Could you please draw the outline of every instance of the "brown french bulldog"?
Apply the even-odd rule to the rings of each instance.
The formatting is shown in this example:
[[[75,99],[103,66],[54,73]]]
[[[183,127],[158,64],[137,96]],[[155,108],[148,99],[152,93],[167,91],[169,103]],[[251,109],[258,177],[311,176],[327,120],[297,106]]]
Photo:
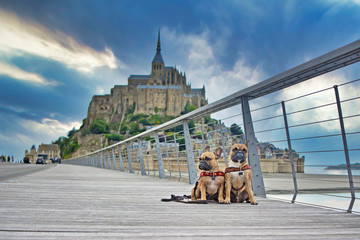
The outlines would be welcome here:
[[[234,143],[231,148],[230,153],[228,164],[225,170],[225,195],[226,195],[224,203],[241,203],[245,201],[249,202],[253,205],[257,205],[251,185],[252,173],[251,169],[248,163],[248,149],[246,144]]]
[[[205,150],[200,157],[199,169],[201,170],[199,179],[196,183],[194,187],[191,192],[191,201],[200,200],[204,201],[209,200],[215,200],[220,203],[224,203],[224,172],[220,170],[218,160],[220,157],[222,150],[221,148],[217,148],[214,152],[210,152],[210,147],[208,146]]]

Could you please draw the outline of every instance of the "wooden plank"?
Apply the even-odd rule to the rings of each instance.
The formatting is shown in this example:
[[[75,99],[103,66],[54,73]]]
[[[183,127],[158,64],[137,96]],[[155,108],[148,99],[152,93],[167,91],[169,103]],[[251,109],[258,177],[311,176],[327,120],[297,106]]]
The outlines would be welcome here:
[[[360,237],[360,216],[358,215],[261,198],[256,198],[260,205],[254,206],[247,204],[187,204],[171,202],[161,202],[160,198],[169,198],[171,194],[181,195],[190,193],[192,186],[186,183],[104,169],[67,165],[56,165],[46,170],[17,178],[12,181],[0,183],[0,239],[157,239],[203,239],[229,237],[260,239],[351,239]]]

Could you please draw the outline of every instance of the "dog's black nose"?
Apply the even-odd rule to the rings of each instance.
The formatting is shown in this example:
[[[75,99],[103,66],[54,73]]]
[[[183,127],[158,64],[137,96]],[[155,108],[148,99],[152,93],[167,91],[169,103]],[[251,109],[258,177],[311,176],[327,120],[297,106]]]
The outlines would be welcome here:
[[[241,161],[239,162],[241,163],[245,161],[245,156],[243,152],[241,151],[237,151],[232,157],[232,161],[237,162]]]
[[[207,171],[211,170],[212,166],[211,168],[211,164],[210,166],[206,161],[202,160],[203,161],[200,161],[199,165],[199,169],[202,170]]]

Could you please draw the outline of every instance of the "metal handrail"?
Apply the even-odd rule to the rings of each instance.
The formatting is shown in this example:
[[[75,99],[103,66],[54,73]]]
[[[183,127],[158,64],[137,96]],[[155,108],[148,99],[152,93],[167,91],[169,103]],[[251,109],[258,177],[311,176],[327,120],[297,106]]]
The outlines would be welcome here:
[[[178,144],[186,149],[186,158],[183,152],[176,152],[179,176],[179,182],[182,176],[180,159],[185,159],[189,176],[190,184],[196,177],[196,170],[194,158],[194,154],[198,154],[191,147],[191,137],[194,137],[189,132],[189,128],[187,124],[188,121],[196,120],[200,118],[240,104],[242,105],[242,113],[219,120],[208,123],[208,126],[216,124],[220,130],[220,136],[211,140],[220,142],[225,150],[229,145],[229,141],[222,135],[222,121],[239,116],[243,116],[243,124],[245,132],[244,136],[247,141],[249,137],[252,137],[251,141],[255,142],[254,133],[267,133],[277,130],[285,130],[287,134],[287,139],[280,142],[287,142],[289,147],[290,153],[292,152],[291,145],[291,141],[338,136],[342,136],[344,143],[344,150],[332,150],[346,152],[360,150],[358,149],[349,149],[346,145],[346,136],[350,134],[355,134],[358,132],[346,133],[342,125],[341,134],[332,134],[325,136],[320,136],[298,137],[290,138],[289,129],[297,127],[310,125],[360,116],[360,114],[356,114],[349,116],[342,116],[341,109],[339,110],[341,103],[353,101],[359,99],[360,97],[355,97],[343,100],[338,99],[334,102],[308,108],[287,113],[284,110],[284,103],[290,102],[329,90],[334,87],[331,87],[262,107],[250,111],[249,105],[248,101],[280,90],[309,79],[354,63],[360,61],[360,39],[345,46],[293,68],[275,76],[202,107],[134,136],[104,148],[74,159],[80,159],[85,164],[89,163],[106,168],[119,169],[117,165],[118,163],[125,165],[119,170],[124,171],[123,167],[130,172],[133,172],[132,167],[136,167],[139,174],[141,165],[141,174],[150,174],[149,161],[152,161],[154,174],[164,179],[167,173],[171,179],[173,173],[169,158],[168,144],[165,145],[166,150],[163,154],[160,146],[158,132],[183,124],[184,128],[183,132],[184,136],[185,144]],[[339,112],[338,118],[326,119],[319,121],[296,124],[288,126],[286,116],[297,113],[310,111],[316,109],[333,105],[337,105]],[[266,109],[278,105],[282,103],[283,114],[252,121],[250,113]],[[150,143],[150,153],[146,156],[145,172],[141,154],[144,150],[140,145],[138,149],[129,149],[129,143],[139,141],[144,138],[150,136],[155,136]],[[259,131],[254,131],[253,126],[253,122],[260,122],[272,120],[279,117],[284,117],[285,125],[282,127],[266,129]],[[348,168],[349,180],[352,196],[352,201],[349,207],[350,212],[355,199],[350,166],[349,156],[346,156]],[[294,162],[291,163],[295,193],[292,201],[294,202],[298,191]],[[253,171],[258,171],[252,176],[256,176],[262,179],[261,168],[260,172],[252,166]],[[164,154],[167,156],[168,166],[167,170],[162,159]],[[265,189],[259,182],[256,186],[260,191]],[[339,86],[354,83],[360,80],[358,79],[347,83],[343,83]],[[174,135],[174,142],[176,146],[178,138]],[[310,153],[311,151],[300,151],[296,153]],[[115,148],[119,150],[117,155],[113,153]],[[203,145],[205,140],[202,131],[202,137]],[[158,166],[159,171],[156,171],[155,162]],[[256,152],[256,148],[252,148],[252,153]],[[261,164],[255,163],[256,168]]]

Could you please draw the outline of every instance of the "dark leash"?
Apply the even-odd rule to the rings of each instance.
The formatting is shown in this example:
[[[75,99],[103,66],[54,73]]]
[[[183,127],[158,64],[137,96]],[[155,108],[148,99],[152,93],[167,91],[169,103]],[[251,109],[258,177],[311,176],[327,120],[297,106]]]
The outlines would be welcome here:
[[[192,204],[203,204],[214,203],[218,203],[217,201],[213,200],[191,200],[191,196],[189,195],[185,195],[181,196],[171,195],[171,198],[167,199],[164,198],[160,200],[164,202],[176,202]]]

